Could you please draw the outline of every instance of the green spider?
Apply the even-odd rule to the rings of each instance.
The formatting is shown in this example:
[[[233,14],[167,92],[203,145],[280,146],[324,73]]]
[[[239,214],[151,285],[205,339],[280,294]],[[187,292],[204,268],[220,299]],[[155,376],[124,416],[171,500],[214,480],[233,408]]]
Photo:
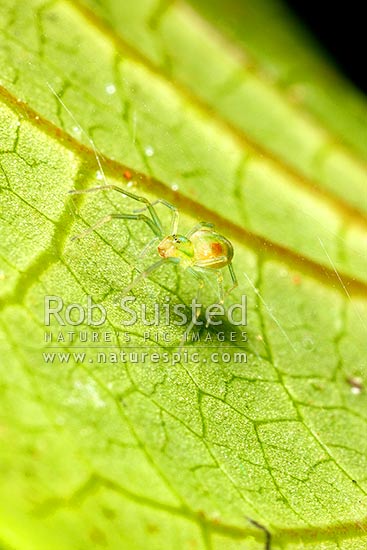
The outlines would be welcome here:
[[[131,213],[113,213],[103,217],[87,230],[73,237],[73,240],[84,237],[106,223],[114,219],[139,220],[147,224],[154,234],[154,238],[148,243],[140,255],[143,256],[156,245],[160,259],[137,276],[123,292],[127,294],[138,282],[147,277],[154,271],[169,262],[179,264],[193,275],[198,281],[197,300],[205,283],[204,274],[215,273],[217,278],[219,297],[219,303],[223,304],[225,297],[237,287],[238,283],[232,264],[233,254],[233,247],[230,241],[222,235],[216,232],[213,224],[206,222],[201,222],[196,225],[185,235],[178,234],[179,212],[177,208],[162,198],[152,202],[144,197],[136,195],[115,185],[106,184],[85,190],[71,190],[69,194],[81,194],[101,191],[114,190],[134,200],[144,204],[143,208],[136,210]],[[169,235],[165,232],[161,221],[154,206],[160,204],[169,208],[172,214]],[[227,267],[232,281],[232,285],[225,293],[224,289],[222,269]],[[201,308],[197,308],[195,317],[198,318],[201,312]],[[194,319],[190,326],[190,331],[194,323]],[[143,211],[149,211],[147,216]]]

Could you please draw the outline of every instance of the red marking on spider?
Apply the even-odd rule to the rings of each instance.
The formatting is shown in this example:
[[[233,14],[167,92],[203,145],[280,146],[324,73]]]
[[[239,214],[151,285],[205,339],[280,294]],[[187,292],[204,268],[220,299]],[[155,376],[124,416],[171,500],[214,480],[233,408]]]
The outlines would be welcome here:
[[[125,179],[130,180],[132,176],[131,172],[129,170],[125,170],[123,174],[123,175]]]
[[[223,254],[223,248],[221,244],[217,242],[215,242],[211,244],[211,249],[212,253],[216,256]]]

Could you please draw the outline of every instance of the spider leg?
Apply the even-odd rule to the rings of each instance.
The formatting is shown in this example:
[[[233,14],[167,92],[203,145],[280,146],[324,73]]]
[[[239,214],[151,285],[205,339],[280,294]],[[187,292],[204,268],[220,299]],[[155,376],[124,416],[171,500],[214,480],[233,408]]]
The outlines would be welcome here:
[[[80,194],[97,192],[106,190],[113,190],[119,192],[125,196],[137,201],[145,204],[145,208],[147,208],[157,229],[159,230],[159,236],[163,236],[163,229],[162,224],[152,204],[149,200],[144,197],[134,194],[127,190],[116,185],[110,184],[102,185],[87,189],[83,190],[73,190],[69,191],[69,194]],[[157,231],[154,232],[158,235]]]
[[[225,296],[223,282],[223,276],[221,271],[217,270],[216,276],[217,276],[218,291],[219,299],[219,304],[223,305]],[[208,328],[211,323],[211,317],[206,314],[207,315],[207,319],[205,327]]]
[[[228,266],[232,282],[232,286],[226,291],[224,297],[225,297],[233,291],[238,285],[238,281],[233,267],[232,263],[229,263]]]
[[[220,303],[223,303],[226,296],[232,292],[238,285],[238,281],[233,267],[232,262],[228,264],[228,267],[232,282],[232,286],[226,291],[219,295],[221,298]],[[196,266],[200,268],[210,268],[214,265],[221,261],[225,261],[227,259],[224,257],[218,257],[218,258],[203,260],[196,263]],[[220,293],[222,291],[219,285],[219,287]],[[221,280],[223,281],[223,276]],[[219,273],[217,276],[219,277]],[[219,278],[218,279],[219,284]]]
[[[128,294],[138,283],[146,278],[154,271],[159,268],[170,259],[161,259],[156,262],[142,272],[136,277],[133,280],[130,284],[124,289],[123,294],[124,295]]]
[[[154,206],[158,204],[162,204],[171,210],[172,214],[170,233],[173,235],[177,234],[179,218],[179,213],[178,208],[173,205],[167,201],[163,199],[157,199],[150,204]],[[141,212],[143,211],[148,207],[146,206],[141,209],[135,210],[133,211],[136,212]]]
[[[71,240],[74,240],[83,238],[98,228],[114,219],[120,219],[139,220],[144,221],[157,236],[160,237],[160,233],[154,222],[146,216],[141,214],[126,214],[114,213],[103,217],[100,219],[92,226],[85,231],[74,236],[73,236]]]
[[[202,305],[200,301],[202,290],[205,284],[205,281],[202,275],[191,268],[188,268],[188,270],[199,282],[196,295],[196,302],[201,307],[196,308],[195,315],[191,320],[188,327],[185,331],[181,339],[179,350],[179,352],[187,341],[188,336],[196,323],[196,322],[200,315],[202,310]]]
[[[194,226],[186,235],[187,238],[189,239],[194,233],[200,229],[200,228],[205,227],[213,229],[214,228],[214,224],[207,222],[200,222]]]
[[[143,248],[139,255],[139,260],[143,259],[146,255],[153,247],[159,240],[160,242],[160,237],[156,236]]]
[[[224,291],[223,280],[224,282],[223,276],[221,271],[218,271],[217,273],[217,277],[219,296],[219,303],[222,304],[224,303],[225,294]]]

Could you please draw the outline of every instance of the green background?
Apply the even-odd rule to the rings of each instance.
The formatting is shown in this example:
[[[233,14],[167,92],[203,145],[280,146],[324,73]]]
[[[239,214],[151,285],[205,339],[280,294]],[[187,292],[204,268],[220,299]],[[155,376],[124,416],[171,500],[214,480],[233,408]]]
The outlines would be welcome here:
[[[1,1],[0,68],[0,309],[0,396],[0,546],[5,550],[56,550],[98,548],[219,550],[264,549],[271,533],[271,549],[364,549],[367,543],[367,489],[366,356],[366,100],[337,74],[313,41],[280,3],[270,0],[173,2],[148,0],[22,1]],[[114,302],[134,276],[138,254],[151,237],[149,229],[137,223],[111,222],[77,242],[70,239],[106,214],[134,209],[135,205],[112,192],[70,196],[69,189],[86,189],[104,182],[127,186],[126,169],[132,173],[130,190],[154,200],[161,197],[179,206],[183,232],[202,219],[211,222],[233,242],[239,285],[227,305],[248,294],[248,344],[232,344],[232,351],[247,351],[248,365],[211,363],[209,343],[200,351],[207,363],[151,364],[44,363],[44,295],[61,295],[65,303],[85,303],[89,294],[109,311],[104,330],[121,331],[122,317]],[[134,290],[138,303],[191,301],[197,282],[181,270],[168,267]],[[138,324],[131,331],[132,343],[142,346],[144,327]],[[177,346],[185,328],[169,327]],[[76,345],[64,344],[65,352],[79,352]],[[164,342],[150,344],[163,353]]]

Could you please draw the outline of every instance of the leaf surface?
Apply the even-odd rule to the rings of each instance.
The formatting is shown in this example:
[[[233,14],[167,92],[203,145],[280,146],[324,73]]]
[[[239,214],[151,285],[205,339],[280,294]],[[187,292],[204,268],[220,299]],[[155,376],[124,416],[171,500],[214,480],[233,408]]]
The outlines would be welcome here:
[[[362,346],[366,337],[366,168],[361,116],[366,110],[362,98],[333,72],[291,20],[284,21],[286,39],[296,44],[303,63],[292,73],[292,58],[271,20],[275,3],[264,3],[260,16],[277,44],[272,56],[253,7],[248,21],[240,14],[234,26],[231,9],[222,14],[220,3],[133,2],[32,2],[1,3],[0,69],[0,125],[1,245],[0,250],[1,436],[0,543],[7,549],[123,548],[264,549],[270,536],[271,548],[360,549],[366,547],[366,361]],[[113,354],[126,351],[122,338],[114,349],[106,342],[89,343],[85,361],[80,342],[45,343],[44,295],[62,296],[65,304],[86,304],[89,294],[109,312],[103,331],[122,334],[124,316],[114,303],[134,276],[138,255],[152,237],[145,224],[115,220],[75,242],[70,239],[107,214],[133,210],[136,204],[114,192],[70,196],[67,191],[98,186],[105,180],[153,200],[164,199],[179,206],[183,232],[203,219],[211,222],[234,243],[238,286],[228,304],[248,296],[247,342],[229,340],[234,327],[225,323],[226,342],[218,343],[216,330],[209,330],[213,342],[200,342],[200,363],[194,360],[195,345],[187,347],[188,357],[177,364],[129,359],[115,363]],[[137,304],[190,303],[198,283],[184,271],[167,267],[134,289]],[[166,332],[177,349],[184,327],[160,326],[157,340],[145,341],[142,319],[129,330],[130,346],[171,355],[174,350],[162,339]],[[291,97],[303,77],[307,82],[304,100],[294,102]],[[46,362],[44,353],[71,353],[69,361]],[[340,99],[336,119],[331,113],[333,97]],[[237,363],[234,354],[247,353],[247,364]],[[107,362],[97,363],[97,352],[106,352]]]

